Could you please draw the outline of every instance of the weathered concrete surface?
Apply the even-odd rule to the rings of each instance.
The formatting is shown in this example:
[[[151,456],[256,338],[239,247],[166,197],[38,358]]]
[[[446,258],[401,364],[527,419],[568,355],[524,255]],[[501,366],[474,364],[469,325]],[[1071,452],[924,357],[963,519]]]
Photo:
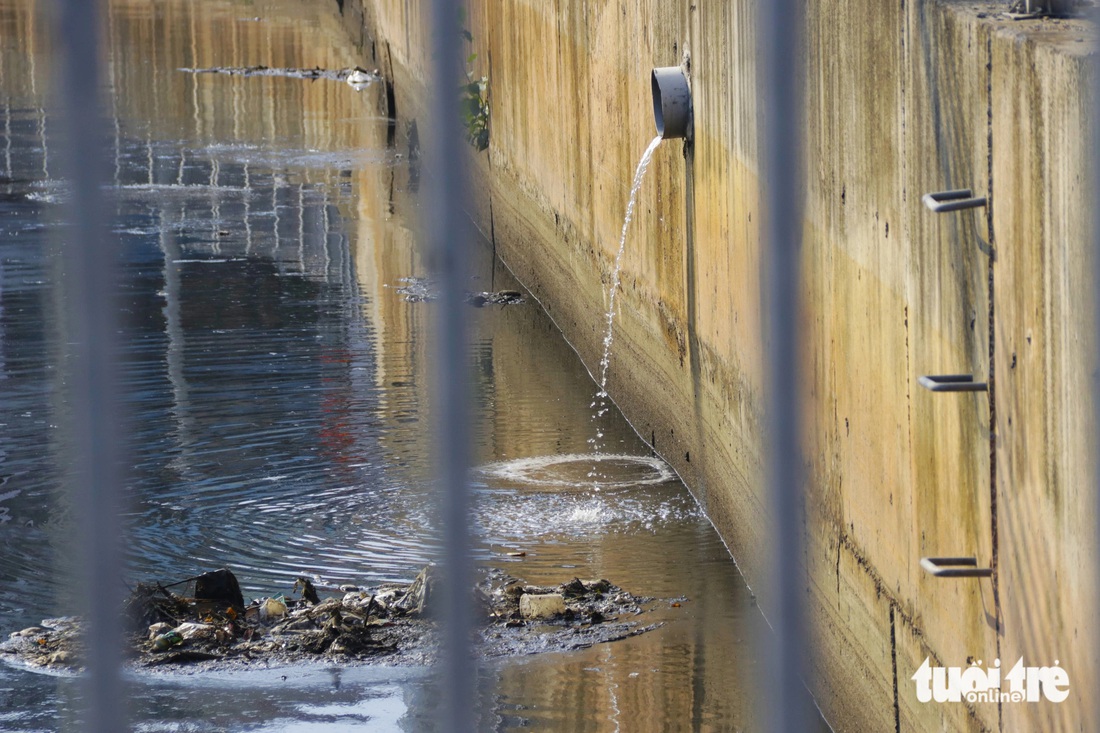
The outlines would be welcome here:
[[[1094,650],[1097,618],[1091,597],[1096,571],[1096,518],[1093,512],[1096,428],[1090,411],[1095,398],[1094,323],[1091,317],[1091,253],[1088,217],[1095,209],[1097,197],[1088,185],[1085,162],[1095,151],[1089,150],[1090,99],[1076,91],[1087,71],[1083,45],[1059,36],[1040,44],[1022,34],[1005,32],[993,46],[992,97],[993,176],[995,191],[1019,192],[1005,203],[998,197],[993,214],[999,257],[996,267],[996,358],[999,384],[996,427],[999,443],[996,458],[1004,632],[1001,655],[1009,660],[1056,656],[1066,668],[1080,669],[1077,695],[1087,694],[1079,685],[1096,685]],[[1010,706],[1003,710],[1006,730],[1084,730],[1097,719],[1095,707],[1086,714],[1067,703],[1060,706]]]
[[[1004,7],[946,0],[888,5],[862,0],[813,2],[807,23],[804,352],[807,485],[806,596],[816,638],[812,687],[825,714],[838,730],[1084,730],[1096,717],[1095,582],[1092,389],[1094,333],[1088,283],[1090,263],[1086,73],[1088,42],[1080,22],[1043,20],[1014,23],[995,16]],[[491,77],[491,148],[474,162],[482,193],[476,216],[503,257],[553,316],[591,369],[598,363],[608,285],[633,168],[652,135],[649,69],[689,60],[696,109],[694,148],[671,142],[658,149],[643,189],[626,251],[610,376],[610,391],[644,437],[679,470],[709,513],[751,583],[762,586],[770,541],[761,449],[763,394],[759,138],[763,126],[754,62],[754,2],[471,0],[468,20],[479,73]],[[1032,666],[1060,663],[1071,677],[1070,698],[1065,703],[920,704],[911,677],[923,661],[951,667],[1000,658],[1006,671],[1021,655]],[[429,49],[421,3],[343,0],[347,22],[393,82],[399,113],[422,115]],[[920,570],[919,559],[931,555],[973,555],[993,579],[935,579]],[[921,194],[960,186],[991,198],[986,208],[936,216],[920,205]],[[989,393],[933,394],[916,385],[921,374],[971,373],[991,384]]]

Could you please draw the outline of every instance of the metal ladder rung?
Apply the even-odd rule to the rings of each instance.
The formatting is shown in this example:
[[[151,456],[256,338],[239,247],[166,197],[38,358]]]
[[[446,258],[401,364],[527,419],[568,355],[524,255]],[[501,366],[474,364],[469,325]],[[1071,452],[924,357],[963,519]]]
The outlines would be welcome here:
[[[988,385],[984,382],[976,382],[973,375],[967,374],[953,374],[951,375],[926,375],[918,378],[918,383],[923,387],[934,392],[969,392],[988,391]]]
[[[978,568],[976,557],[923,557],[920,562],[923,569],[935,577],[992,577],[992,568]]]
[[[927,193],[922,197],[922,201],[928,209],[936,213],[944,213],[972,208],[982,207],[987,204],[987,199],[983,197],[973,197],[971,189],[959,189],[947,191]]]

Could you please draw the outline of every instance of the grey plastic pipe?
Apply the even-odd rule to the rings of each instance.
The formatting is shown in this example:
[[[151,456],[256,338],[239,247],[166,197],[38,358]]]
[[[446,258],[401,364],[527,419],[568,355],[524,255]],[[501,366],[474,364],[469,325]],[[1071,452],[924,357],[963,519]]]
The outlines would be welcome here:
[[[691,138],[692,126],[692,101],[690,88],[686,75],[680,66],[653,68],[651,85],[654,109],[654,117],[657,134],[664,139]]]

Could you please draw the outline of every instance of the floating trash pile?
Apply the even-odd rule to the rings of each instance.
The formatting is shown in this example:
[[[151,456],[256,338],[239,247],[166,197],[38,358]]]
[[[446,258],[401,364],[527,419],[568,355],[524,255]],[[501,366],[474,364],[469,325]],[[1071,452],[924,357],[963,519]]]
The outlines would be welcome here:
[[[348,664],[430,665],[438,655],[437,614],[432,592],[438,583],[438,568],[428,565],[411,584],[387,584],[365,589],[344,586],[336,595],[322,599],[310,579],[299,577],[291,594],[259,598],[245,604],[235,577],[225,568],[172,584],[140,583],[133,589],[123,608],[128,627],[129,663],[138,668],[173,668],[242,669],[325,660]],[[473,592],[481,609],[479,650],[483,656],[505,656],[577,649],[629,637],[657,628],[660,624],[641,625],[634,619],[652,609],[654,599],[640,598],[605,580],[574,579],[557,586],[533,586],[494,568],[485,572]],[[41,625],[14,632],[0,647],[0,659],[38,668],[77,672],[83,668],[83,622],[77,616],[43,620]],[[187,586],[180,594],[170,589]]]
[[[398,280],[403,284],[395,289],[407,302],[417,303],[422,302],[434,302],[440,298],[438,284],[429,279],[420,277],[405,277]],[[521,292],[512,290],[504,290],[495,292],[484,291],[480,292],[465,291],[464,301],[468,304],[479,308],[494,305],[516,305],[526,303],[526,298]]]
[[[488,612],[489,623],[481,628],[481,653],[485,656],[507,656],[576,650],[639,635],[660,627],[661,623],[642,625],[636,620],[654,609],[659,602],[654,599],[636,596],[604,579],[592,580],[573,579],[557,586],[534,586],[493,568],[478,587],[479,596]]]
[[[323,69],[319,67],[309,68],[282,68],[257,65],[244,67],[179,68],[180,72],[196,74],[221,74],[250,77],[259,76],[274,76],[312,80],[323,79],[347,82],[355,91],[360,91],[369,85],[384,80],[378,70],[368,71],[359,67],[354,67],[336,70]]]

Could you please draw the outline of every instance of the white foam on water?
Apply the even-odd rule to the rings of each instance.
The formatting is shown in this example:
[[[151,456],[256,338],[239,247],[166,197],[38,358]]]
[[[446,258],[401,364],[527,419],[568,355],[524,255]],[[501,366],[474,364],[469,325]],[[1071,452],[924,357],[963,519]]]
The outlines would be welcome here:
[[[543,488],[582,488],[619,489],[660,484],[677,478],[670,466],[658,457],[622,454],[580,453],[530,457],[489,464],[481,467],[480,471],[488,476],[527,486]],[[591,476],[593,469],[598,473],[598,480]]]
[[[588,504],[575,506],[567,516],[567,521],[572,524],[593,525],[603,524],[615,518],[615,514],[603,504],[594,502]]]

